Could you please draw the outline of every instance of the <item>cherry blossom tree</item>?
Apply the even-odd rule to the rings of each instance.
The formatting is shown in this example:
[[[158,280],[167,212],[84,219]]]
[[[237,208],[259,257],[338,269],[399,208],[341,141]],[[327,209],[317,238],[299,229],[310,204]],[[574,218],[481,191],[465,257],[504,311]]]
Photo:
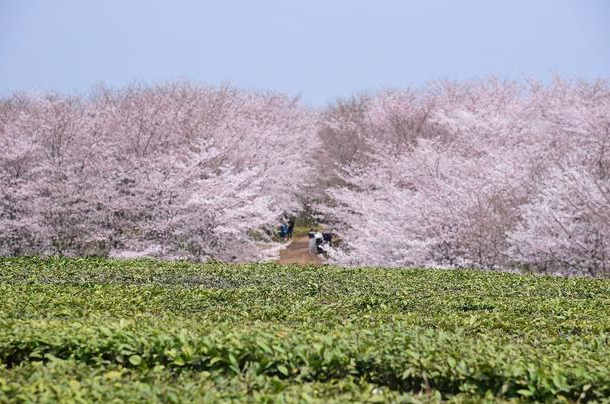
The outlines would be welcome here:
[[[518,268],[539,271],[605,273],[608,269],[608,196],[607,157],[610,90],[606,82],[589,83],[558,80],[546,87],[533,82],[525,86],[493,79],[485,82],[439,83],[419,91],[385,92],[365,98],[359,105],[357,122],[368,122],[359,133],[352,135],[366,152],[361,159],[353,153],[351,160],[336,160],[339,181],[330,185],[318,208],[342,235],[343,248],[329,251],[332,259],[339,264],[396,266],[417,265],[463,266],[496,269]],[[319,133],[328,144],[335,134],[329,130]],[[324,115],[322,125],[340,126]],[[348,122],[354,121],[353,115],[342,114]]]
[[[310,177],[308,160],[317,146],[315,132],[317,115],[289,95],[248,92],[226,87],[214,88],[179,82],[150,87],[136,85],[123,89],[96,88],[89,97],[68,97],[51,94],[11,97],[1,102],[0,177],[2,188],[0,196],[0,251],[1,255],[40,254],[135,256],[148,255],[170,258],[241,260],[268,259],[278,248],[272,240],[273,229],[281,218],[301,210],[303,184]]]

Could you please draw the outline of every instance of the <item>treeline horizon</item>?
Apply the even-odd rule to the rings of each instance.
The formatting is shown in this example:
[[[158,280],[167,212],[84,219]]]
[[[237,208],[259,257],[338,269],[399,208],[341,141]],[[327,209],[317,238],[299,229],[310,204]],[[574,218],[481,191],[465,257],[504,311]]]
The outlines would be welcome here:
[[[56,88],[32,89],[19,89],[0,93],[0,104],[18,98],[46,97],[51,96],[62,98],[75,98],[87,101],[99,97],[100,93],[117,93],[147,88],[159,88],[183,86],[222,89],[231,89],[246,93],[275,95],[282,96],[300,103],[306,108],[321,112],[347,101],[365,98],[371,98],[383,92],[401,91],[405,90],[422,91],[454,84],[467,84],[474,85],[478,83],[491,82],[510,83],[525,88],[531,87],[550,86],[558,82],[565,82],[592,86],[609,82],[610,77],[583,78],[576,76],[564,76],[560,74],[554,74],[545,80],[524,75],[520,78],[505,78],[495,75],[491,75],[481,78],[467,78],[463,79],[451,78],[430,79],[422,83],[412,84],[380,85],[376,87],[366,87],[331,96],[321,102],[309,101],[303,91],[294,91],[282,89],[270,89],[254,86],[242,86],[228,80],[216,83],[186,78],[181,78],[162,80],[134,80],[121,84],[110,84],[102,80],[97,81],[85,88],[72,90]]]

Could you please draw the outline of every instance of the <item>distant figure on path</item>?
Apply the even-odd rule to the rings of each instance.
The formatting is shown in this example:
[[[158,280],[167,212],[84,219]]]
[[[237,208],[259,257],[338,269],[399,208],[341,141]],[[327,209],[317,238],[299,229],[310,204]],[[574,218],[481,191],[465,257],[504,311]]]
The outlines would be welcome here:
[[[330,247],[332,246],[332,232],[324,232],[323,235],[324,244]]]
[[[282,240],[285,240],[288,233],[288,226],[284,223],[282,223],[280,227],[279,235]]]
[[[295,222],[294,218],[291,218],[289,221],[288,225],[287,234],[287,238],[290,239],[292,238]]]
[[[316,248],[316,253],[319,254],[323,253],[324,251],[322,247],[324,239],[323,240],[323,235],[320,231],[316,231],[314,235],[315,242]]]
[[[309,249],[309,253],[312,254],[316,254],[317,247],[316,242],[315,233],[314,229],[310,229],[308,233],[309,241],[309,245],[308,243]]]

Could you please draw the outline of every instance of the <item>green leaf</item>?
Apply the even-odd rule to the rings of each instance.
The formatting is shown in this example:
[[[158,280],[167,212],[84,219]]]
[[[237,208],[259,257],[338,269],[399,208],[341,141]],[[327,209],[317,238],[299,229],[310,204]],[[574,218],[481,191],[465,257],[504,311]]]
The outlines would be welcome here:
[[[223,361],[224,360],[220,357],[215,357],[210,360],[210,365],[213,365],[219,362]]]
[[[137,355],[131,355],[129,358],[129,363],[135,366],[138,366],[142,361],[142,360],[141,356]]]
[[[285,376],[289,376],[289,372],[287,368],[283,365],[278,365],[277,368],[279,372]]]

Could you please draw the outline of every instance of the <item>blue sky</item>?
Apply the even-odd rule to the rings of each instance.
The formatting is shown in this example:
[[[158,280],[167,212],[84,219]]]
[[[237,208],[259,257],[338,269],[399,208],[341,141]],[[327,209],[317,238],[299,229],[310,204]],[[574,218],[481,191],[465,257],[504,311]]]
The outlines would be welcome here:
[[[227,82],[242,88],[276,90],[299,94],[312,105],[323,105],[339,96],[386,87],[420,86],[431,80],[482,78],[492,75],[510,79],[534,78],[546,81],[555,74],[583,79],[610,78],[610,0],[417,0],[242,0],[192,1],[124,0],[0,0],[0,96],[17,91],[36,91],[85,92],[94,84],[103,82],[111,86],[123,86],[136,81],[148,83],[185,79],[214,85]]]

